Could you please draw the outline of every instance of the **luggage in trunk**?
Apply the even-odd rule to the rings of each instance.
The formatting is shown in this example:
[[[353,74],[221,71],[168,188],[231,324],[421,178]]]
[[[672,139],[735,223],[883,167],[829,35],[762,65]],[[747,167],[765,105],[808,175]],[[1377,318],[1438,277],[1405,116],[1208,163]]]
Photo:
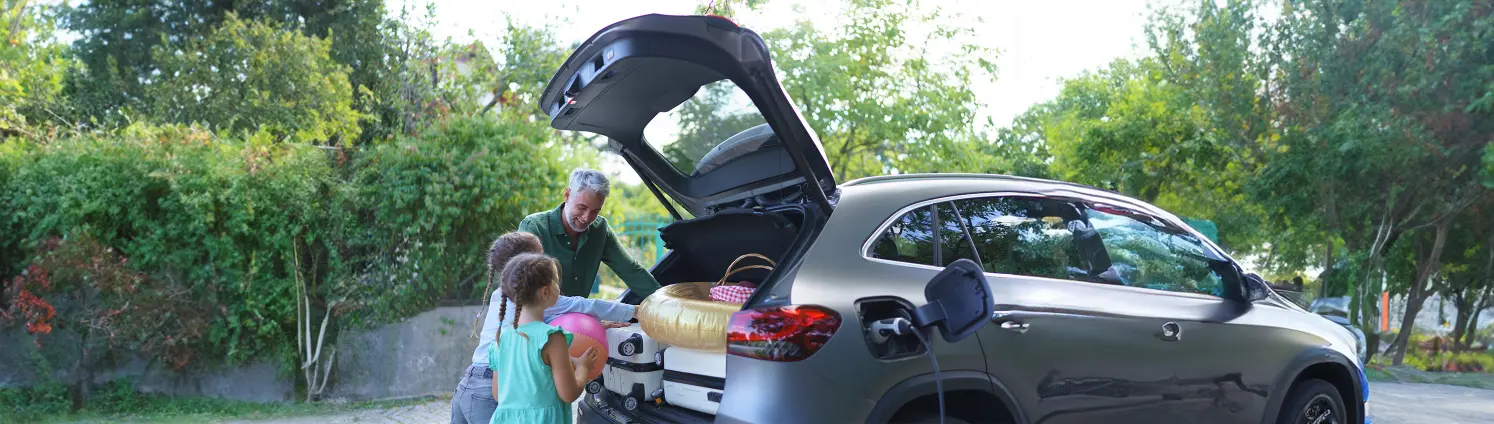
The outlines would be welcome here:
[[[622,397],[624,409],[635,410],[641,403],[656,400],[662,393],[662,382],[664,371],[662,364],[664,360],[663,352],[666,346],[659,343],[644,332],[638,324],[627,327],[608,329],[606,332],[609,355],[603,374],[603,381],[606,389]]]
[[[665,350],[665,368],[663,382],[665,402],[671,405],[709,414],[715,415],[723,396],[726,371],[726,358],[725,353],[677,347],[672,347]]]

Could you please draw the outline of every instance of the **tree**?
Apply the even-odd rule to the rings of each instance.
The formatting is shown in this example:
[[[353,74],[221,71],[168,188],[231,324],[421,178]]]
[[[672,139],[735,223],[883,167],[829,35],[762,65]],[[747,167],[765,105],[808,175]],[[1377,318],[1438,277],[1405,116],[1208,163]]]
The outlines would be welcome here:
[[[210,35],[232,15],[244,20],[259,20],[273,26],[332,41],[329,56],[336,62],[349,67],[348,80],[353,88],[368,88],[374,95],[357,97],[355,107],[360,112],[385,119],[363,121],[368,134],[385,134],[382,125],[394,112],[378,99],[394,96],[400,87],[392,83],[403,56],[396,46],[404,24],[387,15],[382,0],[303,1],[299,0],[240,0],[228,2],[136,1],[122,2],[87,2],[64,10],[62,26],[80,35],[72,49],[83,66],[78,71],[67,73],[66,84],[74,109],[70,119],[86,122],[93,120],[105,125],[127,122],[135,118],[120,113],[125,107],[150,110],[150,105],[142,105],[147,88],[158,81],[159,66],[155,53],[158,49],[174,52],[190,42],[200,41]]]
[[[9,303],[0,305],[0,323],[19,320],[35,338],[35,345],[46,355],[65,365],[73,411],[81,409],[88,401],[96,372],[133,352],[163,361],[173,369],[181,369],[195,358],[194,345],[205,337],[211,307],[190,301],[185,287],[153,279],[131,268],[129,261],[114,249],[103,245],[86,233],[67,239],[52,237],[41,244],[36,260],[26,272],[3,285]]]
[[[230,13],[221,27],[201,39],[187,40],[179,49],[157,48],[152,56],[159,67],[158,81],[144,90],[150,116],[167,123],[204,123],[220,131],[253,131],[263,128],[285,141],[336,144],[356,139],[363,114],[353,109],[353,88],[348,81],[349,68],[332,61],[329,55],[330,42],[279,29],[259,21],[245,21]]]
[[[957,16],[949,16],[940,10],[924,13],[915,2],[896,2],[888,0],[851,0],[843,12],[843,26],[826,30],[807,21],[765,33],[786,90],[795,100],[804,118],[818,134],[839,180],[895,172],[924,172],[945,169],[957,159],[960,143],[975,143],[977,135],[973,117],[980,104],[971,88],[975,80],[995,77],[994,53],[971,42],[972,29],[958,24]],[[908,22],[940,22],[927,34],[910,33]]]
[[[58,123],[54,119],[62,101],[62,77],[74,64],[66,53],[66,46],[55,41],[54,34],[54,20],[47,7],[27,7],[27,0],[7,0],[0,4],[0,140],[15,135],[38,136],[38,128],[43,122]]]

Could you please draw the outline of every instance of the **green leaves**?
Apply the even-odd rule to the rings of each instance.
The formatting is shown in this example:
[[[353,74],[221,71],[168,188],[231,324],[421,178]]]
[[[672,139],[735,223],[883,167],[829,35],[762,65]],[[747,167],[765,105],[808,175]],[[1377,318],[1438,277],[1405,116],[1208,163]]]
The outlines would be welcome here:
[[[978,45],[968,27],[951,26],[938,14],[925,15],[916,3],[879,0],[854,0],[845,8],[842,26],[828,30],[806,21],[764,34],[772,49],[785,88],[822,142],[839,180],[887,173],[970,170],[984,172],[982,161],[969,161],[961,154],[978,148],[962,144],[976,142],[975,112],[980,104],[970,86],[978,79],[995,77],[978,61],[994,59],[995,53]],[[916,20],[942,29],[924,39],[908,39],[908,26]]]
[[[62,76],[76,64],[68,55],[65,47],[54,38],[54,20],[51,14],[52,8],[44,6],[27,7],[25,1],[8,0],[0,4],[0,140],[18,135],[37,137],[45,134],[40,124],[53,121],[55,114],[62,109],[63,91]]]
[[[161,122],[203,124],[220,131],[237,132],[255,131],[266,132],[277,139],[291,142],[336,144],[357,138],[363,114],[353,109],[353,91],[348,79],[349,68],[333,61],[329,55],[332,43],[274,27],[259,21],[245,21],[230,13],[219,27],[200,40],[190,40],[180,46],[158,47],[151,54],[158,67],[160,81],[146,87],[144,94],[151,117]]]

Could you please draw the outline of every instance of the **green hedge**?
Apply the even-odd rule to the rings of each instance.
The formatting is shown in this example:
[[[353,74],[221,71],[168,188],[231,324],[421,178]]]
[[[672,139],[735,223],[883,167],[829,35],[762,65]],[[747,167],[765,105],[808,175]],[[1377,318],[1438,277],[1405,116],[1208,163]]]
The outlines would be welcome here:
[[[193,301],[216,306],[210,327],[198,344],[199,356],[233,363],[264,355],[293,355],[297,276],[304,279],[318,298],[316,308],[332,308],[342,326],[371,324],[400,319],[428,309],[444,298],[468,298],[481,276],[482,252],[497,234],[515,227],[522,215],[549,207],[558,200],[565,172],[547,126],[514,119],[460,119],[435,125],[415,137],[399,137],[352,150],[274,143],[266,133],[228,140],[194,128],[135,126],[105,135],[87,135],[41,143],[13,139],[0,144],[0,230],[0,276],[9,281],[31,262],[38,242],[54,236],[69,237],[85,233],[120,251],[135,270],[188,287]],[[10,301],[0,294],[0,311]]]

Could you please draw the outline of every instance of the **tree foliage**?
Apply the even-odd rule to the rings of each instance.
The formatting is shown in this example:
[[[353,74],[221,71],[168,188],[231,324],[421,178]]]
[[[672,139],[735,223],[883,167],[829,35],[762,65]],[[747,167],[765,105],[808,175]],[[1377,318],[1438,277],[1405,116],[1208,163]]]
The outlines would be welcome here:
[[[158,122],[207,125],[217,130],[230,132],[263,131],[289,142],[337,144],[357,138],[362,114],[353,108],[354,92],[348,80],[349,68],[333,61],[330,56],[331,42],[279,29],[258,21],[245,21],[230,13],[219,27],[202,38],[189,40],[178,47],[157,46],[152,57],[159,73],[143,93],[151,118]]]
[[[974,43],[972,29],[939,20],[954,17],[941,10],[926,11],[918,3],[883,0],[852,0],[845,8],[841,27],[823,29],[806,20],[785,29],[765,32],[786,90],[823,143],[838,179],[843,180],[889,172],[917,172],[944,169],[964,158],[956,153],[959,145],[976,141],[975,113],[980,104],[970,86],[976,81],[995,77],[995,53]],[[912,33],[909,29],[910,22],[941,23],[927,34]]]
[[[55,26],[51,8],[34,6],[28,7],[27,0],[7,0],[0,4],[0,139],[16,135],[38,136],[39,122],[52,122],[58,111],[62,110],[63,94],[62,78],[74,64],[64,45],[54,39]]]

